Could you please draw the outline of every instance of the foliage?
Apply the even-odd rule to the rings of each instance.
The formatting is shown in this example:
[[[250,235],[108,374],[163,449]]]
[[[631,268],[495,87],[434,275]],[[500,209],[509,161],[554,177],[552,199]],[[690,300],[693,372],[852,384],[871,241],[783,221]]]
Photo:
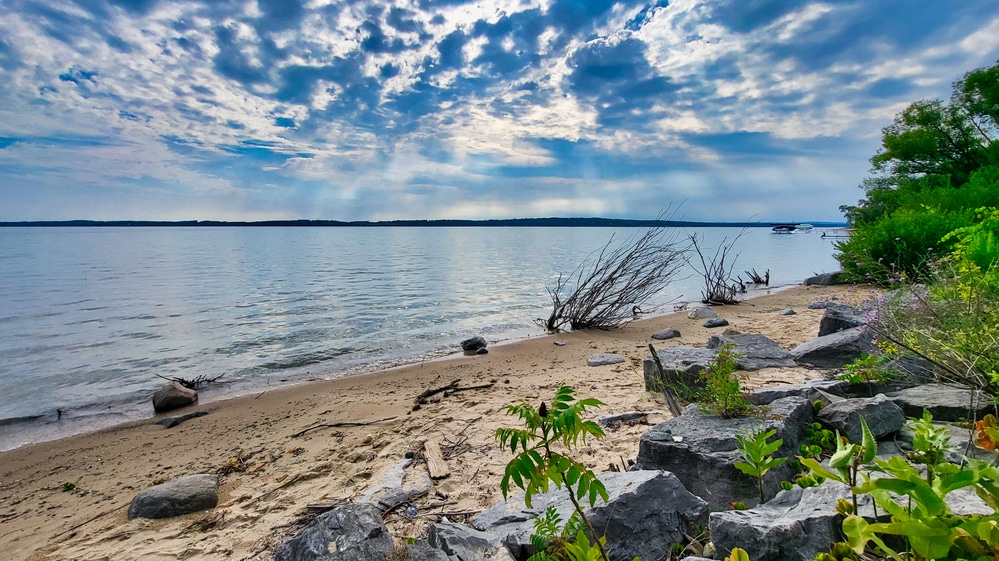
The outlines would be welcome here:
[[[763,485],[763,479],[770,470],[786,462],[788,458],[774,458],[773,455],[784,442],[780,438],[772,442],[767,441],[776,434],[775,428],[767,431],[761,429],[746,435],[735,435],[739,443],[738,450],[745,462],[735,462],[734,466],[745,474],[757,479],[761,503],[766,500]]]
[[[750,561],[749,555],[744,549],[736,547],[731,550],[730,555],[725,558],[724,561]]]
[[[619,326],[632,318],[634,308],[641,305],[666,286],[681,271],[687,250],[679,240],[675,229],[658,226],[648,229],[642,236],[627,239],[624,244],[612,248],[613,238],[597,252],[595,258],[585,260],[570,274],[564,277],[560,274],[554,287],[547,287],[552,303],[552,310],[548,318],[537,321],[551,334],[568,328],[572,330],[589,329],[606,329]],[[666,221],[672,217],[664,211],[657,220]]]
[[[560,489],[565,489],[574,507],[574,512],[566,531],[556,532],[552,526],[556,520],[549,516],[542,522],[543,538],[549,540],[559,536],[554,554],[564,553],[567,559],[606,559],[602,536],[592,545],[588,536],[597,536],[585,514],[581,503],[588,503],[591,509],[599,498],[607,502],[608,496],[604,486],[592,471],[580,462],[555,450],[560,447],[570,451],[588,437],[602,438],[605,434],[596,422],[582,420],[582,415],[587,408],[605,405],[597,399],[590,398],[575,400],[573,387],[564,384],[559,386],[550,405],[543,402],[537,409],[525,401],[504,408],[507,414],[518,416],[526,428],[498,428],[495,435],[502,448],[509,448],[515,456],[507,465],[500,485],[504,498],[508,497],[511,482],[525,491],[524,502],[530,508],[534,494],[548,491],[551,484]],[[578,526],[572,519],[578,518],[589,532],[577,532]],[[600,557],[590,557],[596,550]]]
[[[869,383],[885,383],[898,376],[899,372],[883,368],[889,361],[888,357],[877,355],[871,355],[867,353],[862,353],[860,357],[856,359],[852,362],[844,366],[843,372],[837,376],[837,379],[845,381],[851,385],[855,385]]]
[[[857,512],[857,485],[860,466],[872,462],[877,452],[877,444],[864,418],[861,415],[862,440],[861,444],[850,443],[837,432],[836,436],[837,448],[834,454],[830,457],[828,470],[814,458],[798,457],[799,462],[808,469],[813,477],[818,476],[822,478],[840,482],[850,487],[852,495],[852,512]]]
[[[820,458],[828,454],[835,448],[836,436],[834,432],[825,428],[820,422],[815,422],[805,428],[804,431],[805,442],[800,443],[799,450],[801,456],[805,457]]]
[[[738,355],[734,351],[735,347],[730,344],[725,344],[718,349],[712,362],[701,375],[706,382],[706,386],[701,395],[701,405],[705,411],[724,418],[729,418],[747,415],[751,410],[750,404],[746,401],[738,379],[733,374],[738,369],[737,360]]]
[[[549,506],[542,515],[534,519],[535,532],[530,536],[530,541],[536,552],[527,561],[546,561],[560,559],[601,559],[598,557],[589,557],[589,552],[599,552],[599,550],[591,547],[589,541],[585,539],[585,544],[580,543],[580,533],[585,537],[586,528],[581,517],[574,512],[570,518],[564,524],[555,507]]]

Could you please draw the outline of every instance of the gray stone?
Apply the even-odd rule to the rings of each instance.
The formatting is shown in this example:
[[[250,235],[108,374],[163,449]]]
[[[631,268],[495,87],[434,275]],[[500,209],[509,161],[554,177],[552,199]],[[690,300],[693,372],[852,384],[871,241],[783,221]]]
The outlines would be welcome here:
[[[192,412],[177,416],[174,416],[162,419],[156,422],[157,425],[161,425],[168,429],[176,426],[187,420],[206,415],[210,412],[202,410]]]
[[[842,271],[823,273],[807,278],[802,282],[806,286],[827,286],[843,284],[848,284],[844,279],[844,273]]]
[[[748,400],[755,405],[765,405],[782,398],[793,396],[803,397],[814,403],[816,401],[821,399],[824,404],[843,399],[836,395],[840,388],[847,385],[846,381],[836,380],[811,380],[802,384],[790,385],[784,385],[753,390],[748,396]]]
[[[213,508],[218,504],[218,477],[209,473],[180,477],[142,491],[135,496],[129,505],[128,514],[129,519],[139,518],[156,519],[173,517]]]
[[[699,307],[688,310],[687,317],[690,319],[704,319],[713,318],[717,317],[717,314],[711,307],[705,306]]]
[[[680,332],[676,329],[672,327],[668,327],[670,328],[663,329],[652,334],[651,338],[657,340],[667,340],[673,338],[677,338],[681,337]]]
[[[717,317],[708,319],[704,322],[703,327],[708,328],[714,328],[727,326],[730,324],[726,319]]]
[[[786,308],[778,312],[779,315],[785,316],[796,315],[796,311],[791,308]]]
[[[813,301],[807,305],[807,308],[813,310],[820,309],[824,309],[828,306],[828,302],[824,301]]]
[[[990,412],[995,413],[995,408],[988,395],[983,392],[940,384],[926,384],[888,393],[888,397],[901,408],[905,416],[920,418],[924,409],[930,412],[935,421],[944,421],[976,420]]]
[[[347,504],[335,508],[319,516],[305,528],[277,548],[273,561],[382,561],[394,550],[393,541],[382,520],[381,513],[373,504]]]
[[[187,406],[197,402],[198,396],[197,391],[185,387],[175,380],[166,384],[153,394],[152,401],[155,413],[160,413]]]
[[[707,342],[707,348],[716,350],[726,344],[735,345],[735,351],[738,355],[736,359],[739,369],[750,371],[773,367],[794,367],[795,363],[790,353],[774,341],[760,334],[736,334],[732,335],[712,335]]]
[[[842,517],[836,513],[836,503],[841,498],[850,498],[848,486],[830,480],[821,486],[804,489],[797,488],[779,493],[773,500],[750,510],[730,510],[713,512],[710,517],[710,533],[718,559],[728,556],[734,547],[744,548],[752,561],[795,561],[812,560],[817,552],[828,551],[830,544],[841,540]],[[869,496],[862,495],[858,498],[860,513],[865,516],[873,515]]]
[[[839,368],[874,350],[871,333],[865,328],[857,327],[816,338],[799,345],[790,352],[797,363],[807,364],[821,368]]]
[[[699,375],[714,361],[716,351],[684,345],[677,345],[656,350],[664,370],[663,374],[666,379],[679,380],[682,384],[694,387],[704,385]],[[662,391],[664,381],[657,372],[655,364],[650,355],[643,362],[643,373],[647,391]]]
[[[644,422],[648,415],[648,412],[633,411],[614,415],[601,416],[597,420],[598,423],[605,426],[611,426],[623,423],[633,423],[637,421],[642,421]]]
[[[448,555],[439,549],[432,547],[426,539],[421,539],[406,545],[406,561],[450,561]]]
[[[470,352],[478,351],[480,349],[486,348],[487,344],[486,340],[480,336],[474,336],[474,337],[461,341],[460,345],[463,351]]]
[[[447,559],[457,561],[475,561],[488,559],[513,561],[514,559],[503,542],[500,536],[494,533],[481,531],[462,524],[445,521],[433,524],[429,529],[427,541],[431,547],[438,549],[444,553]]]
[[[891,360],[883,366],[884,369],[898,372],[902,375],[901,378],[892,380],[893,385],[902,385],[908,387],[936,382],[936,376],[934,370],[934,365],[929,361],[918,357],[910,356],[902,356]]]
[[[824,407],[816,416],[818,420],[833,430],[837,430],[851,442],[860,443],[862,439],[862,428],[860,422],[861,416],[865,419],[872,434],[877,440],[896,432],[905,425],[905,417],[901,409],[885,395],[880,394],[872,398],[855,398],[832,403]]]
[[[813,421],[813,409],[811,403],[803,397],[787,397],[771,402],[765,418],[754,416],[726,419],[702,412],[696,404],[688,406],[680,417],[671,419],[652,428],[641,437],[635,469],[662,469],[674,473],[688,490],[708,502],[713,509],[728,509],[733,501],[739,501],[751,506],[759,503],[759,493],[756,481],[735,468],[733,463],[742,459],[737,449],[738,443],[735,435],[744,435],[757,430],[776,430],[775,438],[784,441],[774,457],[795,457],[806,426]],[[779,489],[780,482],[792,478],[794,468],[786,462],[771,470],[764,478],[764,492],[767,498],[774,496]]]
[[[865,325],[866,321],[863,310],[855,307],[836,303],[830,303],[826,308],[820,322],[818,334],[819,337],[848,329]]]
[[[405,469],[413,462],[409,459],[402,459],[383,474],[358,500],[359,502],[373,504],[383,511],[387,511],[413,499],[427,494],[433,485],[426,471],[422,469],[410,470]]]
[[[603,353],[599,354],[593,355],[587,359],[587,365],[592,367],[617,364],[626,362],[626,360],[623,356],[611,353]]]
[[[674,474],[658,471],[603,472],[598,478],[604,483],[610,499],[605,505],[600,501],[594,509],[587,509],[587,514],[594,528],[606,532],[608,555],[614,561],[629,561],[637,556],[646,559],[659,559],[669,552],[673,543],[686,543],[685,534],[692,535],[694,525],[704,527],[707,523],[708,505],[687,491]],[[573,510],[565,490],[554,490],[535,496],[532,501],[532,508],[525,508],[522,495],[512,497],[477,516],[472,522],[478,528],[504,536],[504,542],[516,558],[523,559],[533,553],[529,538],[534,529],[532,520],[550,506],[554,506],[566,521]]]

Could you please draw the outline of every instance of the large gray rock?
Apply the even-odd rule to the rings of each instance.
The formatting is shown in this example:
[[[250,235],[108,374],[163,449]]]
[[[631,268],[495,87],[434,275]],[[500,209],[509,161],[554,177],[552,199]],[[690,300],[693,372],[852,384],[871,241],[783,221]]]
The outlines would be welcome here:
[[[692,387],[698,387],[703,385],[700,375],[713,361],[716,353],[712,350],[683,345],[677,345],[656,350],[664,369],[664,374],[667,379],[679,380],[683,383]],[[657,373],[654,361],[650,355],[643,362],[643,372],[647,391],[662,391],[663,381]]]
[[[657,340],[665,340],[682,337],[680,331],[673,327],[669,327],[658,331],[652,334],[651,338]]]
[[[814,285],[815,286],[826,286],[842,284],[848,284],[843,278],[844,275],[842,271],[824,273],[807,278],[802,282],[806,286]]]
[[[426,539],[420,539],[406,545],[406,561],[450,561],[448,555],[441,550],[431,546]]]
[[[859,358],[865,353],[871,353],[874,349],[871,333],[865,328],[857,327],[815,338],[800,345],[790,352],[796,362],[823,368],[838,368],[850,363]]]
[[[468,352],[474,352],[487,347],[487,342],[482,336],[475,336],[468,339],[461,341],[460,345],[463,351]]]
[[[905,417],[901,409],[890,399],[882,393],[872,398],[858,398],[845,400],[826,405],[816,416],[819,421],[833,430],[837,430],[851,442],[860,443],[862,439],[862,427],[860,423],[860,417],[864,418],[873,436],[879,439],[894,433],[903,427],[905,423]]]
[[[734,500],[755,506],[759,501],[757,482],[734,467],[734,462],[743,461],[737,449],[736,435],[744,435],[757,430],[776,430],[776,437],[784,441],[774,457],[795,457],[806,426],[813,421],[813,409],[811,403],[803,397],[787,397],[771,402],[764,418],[754,416],[726,419],[702,412],[696,404],[687,407],[681,416],[655,426],[641,437],[638,455],[634,469],[661,469],[674,473],[688,490],[708,502],[713,509],[728,509]],[[774,496],[779,489],[780,482],[792,478],[794,468],[786,462],[771,470],[764,478],[764,492],[767,498]]]
[[[717,317],[708,319],[704,322],[703,327],[708,328],[714,328],[728,326],[729,322],[724,318]]]
[[[647,559],[659,559],[669,552],[673,543],[686,543],[685,533],[691,535],[695,525],[702,527],[706,526],[709,509],[707,504],[687,491],[674,474],[660,471],[631,471],[627,472],[599,474],[599,479],[604,483],[610,499],[607,504],[599,503],[594,509],[587,509],[587,514],[594,528],[605,532],[608,540],[606,548],[612,561],[629,561],[637,556]],[[528,536],[534,532],[533,519],[550,506],[555,506],[563,520],[567,520],[573,509],[565,491],[556,489],[534,497],[530,510],[524,506],[522,495],[516,496],[487,510],[472,520],[475,526],[491,533],[504,536],[503,541],[517,559],[524,559],[534,553]]]
[[[494,533],[481,531],[462,524],[445,521],[433,524],[429,530],[427,541],[430,546],[443,552],[450,561],[476,561],[481,560],[514,561],[513,557],[503,542],[500,536]]]
[[[157,519],[173,517],[213,508],[218,504],[218,476],[209,474],[195,475],[180,477],[140,492],[133,499],[128,508],[128,519],[139,518]]]
[[[198,399],[198,394],[195,390],[187,388],[175,380],[166,384],[153,394],[152,401],[155,413],[160,413],[187,406],[196,403]]]
[[[813,559],[818,552],[828,551],[831,544],[841,540],[842,517],[835,510],[838,499],[851,497],[847,486],[830,480],[821,486],[804,489],[798,488],[782,492],[769,502],[749,510],[732,510],[713,512],[710,517],[710,533],[718,558],[727,557],[735,547],[744,548],[752,561],[805,561]],[[869,496],[860,496],[858,501],[861,514],[865,516],[873,515]]]
[[[375,504],[381,511],[387,511],[413,499],[427,494],[432,486],[431,479],[424,469],[407,470],[413,460],[403,459],[396,463],[377,479],[358,500],[358,502]]]
[[[820,322],[818,335],[819,337],[848,329],[865,325],[866,321],[863,310],[855,307],[837,303],[829,303],[826,308]]]
[[[347,504],[335,508],[321,515],[297,534],[277,548],[273,561],[382,561],[393,551],[393,541],[382,520],[381,513],[373,504]]]
[[[919,418],[924,410],[929,411],[935,421],[977,420],[988,413],[995,413],[995,407],[988,395],[983,392],[940,384],[927,384],[888,393],[888,397],[901,408],[905,416]]]
[[[756,389],[751,392],[747,399],[755,405],[765,405],[782,398],[793,396],[803,397],[814,403],[816,400],[821,400],[826,404],[843,399],[839,394],[843,387],[847,386],[847,382],[840,380],[827,380],[822,379],[807,381],[801,384],[776,386]]]
[[[701,307],[694,308],[688,311],[687,316],[690,319],[706,319],[713,318],[717,317],[717,314],[711,307],[705,306]]]
[[[796,363],[789,352],[784,349],[774,341],[761,334],[735,334],[731,335],[712,335],[707,342],[707,348],[716,350],[726,344],[734,345],[737,356],[738,369],[750,371],[773,367],[794,367]]]

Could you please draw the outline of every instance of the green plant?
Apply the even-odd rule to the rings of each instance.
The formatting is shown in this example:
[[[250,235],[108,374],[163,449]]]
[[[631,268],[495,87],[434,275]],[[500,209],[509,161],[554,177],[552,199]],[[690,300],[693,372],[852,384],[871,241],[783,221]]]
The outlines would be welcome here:
[[[608,559],[603,549],[604,539],[601,535],[593,544],[589,536],[597,536],[584,511],[582,503],[588,503],[592,509],[599,497],[606,501],[608,496],[604,486],[592,471],[583,464],[558,451],[560,446],[569,452],[588,436],[599,438],[605,434],[596,422],[582,420],[582,413],[589,407],[599,407],[604,403],[592,398],[575,400],[573,387],[564,384],[559,386],[550,405],[543,403],[537,408],[524,401],[503,408],[508,415],[517,415],[526,428],[498,428],[495,435],[502,448],[509,448],[515,457],[507,464],[500,486],[505,499],[508,495],[511,483],[524,490],[524,503],[530,508],[532,498],[536,493],[548,491],[550,485],[565,489],[574,507],[574,513],[567,527],[571,534],[553,529],[554,518],[548,517],[542,522],[543,538],[550,542],[555,536],[559,537],[557,550],[546,550],[545,555],[564,555],[570,559]],[[588,532],[580,532],[574,520],[576,516]],[[596,552],[600,557],[591,557]]]
[[[837,376],[837,379],[845,381],[851,385],[855,385],[867,383],[885,383],[898,376],[899,372],[884,368],[884,365],[888,363],[889,359],[885,356],[871,355],[865,352],[861,356],[850,363],[844,366],[843,372]]]
[[[836,436],[834,432],[825,428],[821,423],[815,422],[805,427],[804,434],[806,441],[801,443],[799,447],[800,456],[819,458],[829,454],[835,448]]]
[[[701,395],[701,405],[705,411],[725,418],[743,416],[751,413],[751,407],[745,398],[738,379],[733,374],[738,368],[735,346],[730,344],[723,344],[716,352],[715,358],[705,371],[701,375],[707,385]]]
[[[836,433],[837,448],[834,454],[830,457],[829,464],[830,469],[826,469],[814,458],[797,457],[802,465],[809,469],[813,478],[817,476],[846,484],[850,488],[852,497],[852,511],[857,513],[857,485],[860,466],[870,463],[874,458],[877,452],[877,444],[864,418],[861,416],[862,444],[849,443],[847,439]]]
[[[61,492],[71,492],[77,490],[77,484],[73,482],[64,482],[61,486]]]
[[[736,435],[739,445],[737,449],[746,462],[735,462],[734,466],[745,474],[757,479],[761,503],[766,500],[763,484],[763,479],[770,470],[786,462],[788,458],[774,458],[773,455],[784,442],[780,439],[768,442],[770,438],[775,436],[777,430],[773,429],[766,431],[759,429],[747,435]]]
[[[736,547],[731,550],[730,555],[726,557],[724,561],[750,561],[749,555],[744,549]]]

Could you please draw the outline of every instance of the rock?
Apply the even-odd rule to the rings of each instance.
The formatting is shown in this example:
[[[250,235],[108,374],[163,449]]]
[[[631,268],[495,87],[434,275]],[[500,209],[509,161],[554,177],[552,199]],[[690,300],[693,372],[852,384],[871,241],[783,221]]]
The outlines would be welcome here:
[[[160,413],[187,406],[197,402],[198,396],[197,391],[185,387],[178,382],[173,381],[165,385],[155,392],[152,398],[155,413]]]
[[[782,348],[774,341],[760,334],[738,334],[734,335],[712,335],[707,342],[707,348],[716,350],[726,344],[735,345],[735,352],[740,355],[736,359],[739,369],[750,371],[773,367],[794,367],[795,363],[790,353]]]
[[[827,286],[843,284],[848,284],[844,279],[844,274],[842,271],[823,273],[807,278],[802,282],[806,286]]]
[[[488,349],[484,347],[477,349],[475,352],[476,355],[481,355],[488,354]]]
[[[819,421],[833,430],[837,430],[851,442],[859,444],[862,440],[862,428],[860,422],[860,416],[865,419],[872,434],[877,440],[896,432],[905,425],[905,417],[901,409],[885,395],[880,394],[872,398],[858,398],[844,400],[826,405],[816,416]]]
[[[431,525],[427,540],[430,546],[440,550],[450,559],[465,561],[473,561],[489,559],[515,561],[499,535],[489,532],[485,532],[460,524],[445,521]]]
[[[807,305],[807,308],[812,310],[821,309],[826,309],[829,303],[825,301],[813,301]]]
[[[651,338],[657,340],[667,340],[673,338],[677,338],[681,337],[680,332],[676,329],[672,327],[668,327],[670,328],[663,329],[652,334]]]
[[[683,345],[678,345],[656,350],[665,371],[663,375],[668,379],[680,380],[684,384],[692,386],[703,386],[700,374],[711,364],[715,357],[715,352],[712,350]],[[664,384],[657,371],[653,360],[650,355],[643,362],[643,373],[647,391],[662,391]]]
[[[716,318],[711,318],[705,321],[703,325],[706,328],[712,328],[728,326],[729,322],[723,318],[714,317]]]
[[[393,551],[393,541],[382,520],[381,513],[373,504],[347,504],[335,508],[319,516],[305,528],[277,548],[273,561],[382,561]]]
[[[617,364],[626,362],[625,358],[619,355],[610,353],[603,353],[599,354],[593,355],[587,359],[587,365],[592,367]]]
[[[864,327],[857,327],[815,338],[798,346],[790,352],[796,362],[823,368],[839,368],[874,350],[871,333]]]
[[[407,544],[406,549],[407,554],[405,558],[408,561],[449,561],[449,556],[439,549],[432,547],[426,539],[421,539],[414,542]]]
[[[827,552],[831,544],[841,540],[842,517],[836,513],[836,503],[841,498],[850,498],[848,486],[830,480],[821,486],[804,489],[797,488],[779,493],[773,500],[750,510],[730,510],[713,512],[710,517],[710,533],[718,558],[728,556],[734,547],[744,548],[752,561],[796,561],[813,559],[818,552]],[[874,515],[869,496],[862,495],[858,498],[860,513],[865,516]]]
[[[370,503],[375,505],[382,511],[387,511],[413,499],[428,494],[432,485],[430,477],[425,470],[421,469],[407,471],[406,469],[413,461],[409,459],[404,459],[398,462],[387,471],[357,501],[361,503]]]
[[[819,337],[848,329],[862,326],[866,324],[866,320],[864,316],[865,312],[859,308],[842,304],[830,303],[826,308],[820,322],[818,335]]]
[[[743,460],[737,450],[738,442],[735,435],[743,435],[758,429],[776,431],[775,437],[784,441],[774,456],[792,457],[797,454],[806,426],[812,422],[813,408],[807,399],[800,397],[788,397],[771,402],[765,419],[754,416],[726,419],[702,412],[696,404],[689,405],[680,417],[671,419],[652,428],[641,437],[635,469],[662,469],[674,473],[688,490],[708,502],[712,509],[728,509],[733,501],[739,501],[751,506],[760,502],[757,482],[734,467],[733,462]],[[764,492],[768,498],[777,493],[781,481],[790,479],[794,472],[793,467],[786,462],[768,472],[764,479]]]
[[[902,376],[891,380],[892,385],[901,385],[908,387],[925,384],[932,383],[936,380],[934,369],[934,365],[929,361],[922,358],[911,356],[902,356],[891,360],[882,367],[886,370],[893,370],[899,372]]]
[[[659,559],[676,543],[686,543],[685,534],[693,535],[694,525],[705,527],[709,510],[707,504],[687,491],[675,475],[657,470],[602,473],[599,477],[606,487],[610,500],[586,511],[593,527],[605,531],[608,538],[606,548],[611,560],[630,560],[637,556],[647,559]],[[530,510],[523,505],[523,495],[516,496],[487,510],[473,519],[473,525],[486,531],[503,536],[504,542],[516,558],[523,559],[533,553],[529,538],[534,529],[532,519],[543,512],[549,506],[554,506],[566,521],[573,509],[565,490],[554,489],[547,493],[535,495]]]
[[[783,316],[796,315],[796,312],[791,308],[786,308],[778,312],[778,314]]]
[[[924,409],[929,411],[935,421],[944,421],[976,420],[990,412],[995,413],[995,407],[988,396],[982,392],[974,392],[968,388],[960,388],[939,384],[926,384],[888,393],[889,398],[900,407],[906,417],[921,418]],[[973,395],[975,407],[972,409]]]
[[[749,395],[748,400],[755,405],[765,405],[782,398],[793,396],[803,397],[814,403],[820,399],[826,404],[843,399],[837,393],[839,389],[847,385],[846,381],[836,380],[811,380],[802,384],[792,385],[784,385],[753,390]]]
[[[687,316],[690,319],[701,319],[716,318],[717,316],[716,312],[710,307],[706,306],[694,308],[688,311]]]
[[[140,492],[133,499],[128,508],[128,519],[138,518],[157,519],[173,517],[213,508],[218,504],[218,477],[209,473],[180,477]]]
[[[206,415],[210,412],[202,410],[200,411],[196,411],[181,415],[165,418],[158,421],[155,424],[163,426],[168,429],[176,426],[187,420]]]
[[[463,351],[470,352],[474,352],[480,349],[486,348],[487,344],[486,340],[480,336],[477,336],[461,341],[460,345]]]

